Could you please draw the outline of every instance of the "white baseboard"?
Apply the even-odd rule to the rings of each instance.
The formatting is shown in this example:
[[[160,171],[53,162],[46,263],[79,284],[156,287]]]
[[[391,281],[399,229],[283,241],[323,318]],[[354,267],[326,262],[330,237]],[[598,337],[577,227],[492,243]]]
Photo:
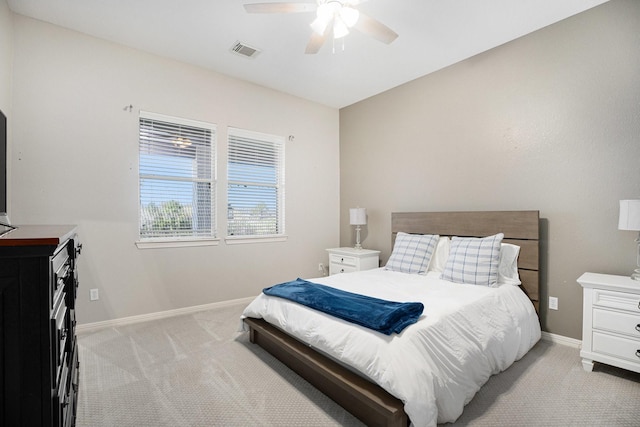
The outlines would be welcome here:
[[[559,344],[569,346],[580,349],[581,347],[582,341],[568,337],[547,332],[542,331],[542,340]]]
[[[76,326],[76,333],[78,334],[104,328],[120,326],[136,323],[166,318],[181,315],[193,313],[206,310],[222,308],[243,303],[248,304],[255,299],[255,296],[245,298],[194,306],[171,310],[115,319],[104,321],[85,324],[80,324]]]

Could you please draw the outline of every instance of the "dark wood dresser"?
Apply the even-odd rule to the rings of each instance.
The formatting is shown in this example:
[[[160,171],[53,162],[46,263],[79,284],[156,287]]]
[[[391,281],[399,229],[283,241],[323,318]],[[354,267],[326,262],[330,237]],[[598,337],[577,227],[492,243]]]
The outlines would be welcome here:
[[[75,331],[75,302],[78,283],[76,261],[81,249],[77,239],[75,225],[22,226],[0,237],[0,426],[75,426],[79,372],[78,352]]]

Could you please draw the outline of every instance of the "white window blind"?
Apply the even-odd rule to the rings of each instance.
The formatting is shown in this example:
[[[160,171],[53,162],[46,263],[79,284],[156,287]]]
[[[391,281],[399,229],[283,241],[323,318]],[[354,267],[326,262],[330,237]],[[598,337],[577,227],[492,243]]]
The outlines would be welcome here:
[[[228,201],[227,212],[229,236],[275,236],[284,234],[284,138],[235,128],[228,128]]]
[[[139,157],[140,235],[141,240],[169,240],[210,238],[215,237],[215,135],[215,125],[149,113],[141,112],[139,122]]]

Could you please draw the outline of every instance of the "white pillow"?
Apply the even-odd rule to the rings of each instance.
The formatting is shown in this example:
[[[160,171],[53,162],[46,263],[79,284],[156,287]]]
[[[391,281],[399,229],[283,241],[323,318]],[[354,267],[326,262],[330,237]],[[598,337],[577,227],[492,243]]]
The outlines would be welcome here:
[[[439,238],[439,235],[429,235],[409,234],[402,232],[397,233],[392,253],[385,267],[386,270],[415,274],[426,274],[429,263]]]
[[[451,241],[451,246],[449,255],[442,275],[442,279],[457,283],[462,283],[489,286],[496,286],[501,244],[504,234],[499,232],[498,234],[482,238],[469,238],[453,237]]]
[[[441,273],[444,269],[449,254],[450,248],[450,241],[449,237],[441,236],[438,241],[435,251],[431,259],[428,270],[429,272],[433,271],[434,272]]]
[[[500,258],[498,270],[497,285],[508,284],[517,286],[521,284],[519,276],[517,263],[520,247],[516,245],[505,243],[501,244]]]

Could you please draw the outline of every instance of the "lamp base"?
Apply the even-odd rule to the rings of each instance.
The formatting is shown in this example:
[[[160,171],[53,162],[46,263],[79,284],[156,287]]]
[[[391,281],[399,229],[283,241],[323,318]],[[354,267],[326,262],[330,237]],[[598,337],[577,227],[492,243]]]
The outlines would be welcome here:
[[[636,265],[637,267],[632,274],[631,277],[633,280],[640,281],[640,232],[639,230],[638,235],[638,237],[634,240],[637,244],[636,261]]]
[[[360,242],[360,233],[361,229],[360,225],[357,225],[356,228],[356,243],[354,247],[354,249],[362,249],[362,246]]]

